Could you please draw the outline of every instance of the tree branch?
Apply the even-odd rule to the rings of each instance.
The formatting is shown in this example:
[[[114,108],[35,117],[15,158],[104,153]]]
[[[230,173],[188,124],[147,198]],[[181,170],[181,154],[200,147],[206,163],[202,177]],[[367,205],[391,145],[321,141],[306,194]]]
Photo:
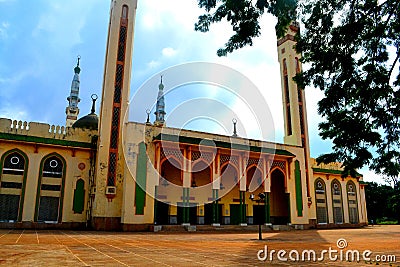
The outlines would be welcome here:
[[[398,49],[396,59],[394,61],[394,63],[393,63],[391,68],[388,74],[388,81],[390,81],[391,76],[393,72],[394,68],[396,65],[396,64],[400,58],[400,52]]]

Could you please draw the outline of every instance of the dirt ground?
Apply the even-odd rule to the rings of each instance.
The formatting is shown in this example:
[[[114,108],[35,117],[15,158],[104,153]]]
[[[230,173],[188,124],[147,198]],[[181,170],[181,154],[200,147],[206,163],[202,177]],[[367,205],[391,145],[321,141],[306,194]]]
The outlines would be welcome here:
[[[263,233],[263,240],[257,240],[257,233],[186,232],[178,233],[129,233],[47,230],[0,230],[0,265],[7,266],[400,266],[400,226],[375,226],[358,229],[318,230],[311,230]],[[359,263],[352,260],[352,254],[354,250],[358,250],[360,257]],[[315,262],[312,253],[308,254],[309,250],[316,251]],[[366,252],[366,261],[362,256],[365,250],[371,250]],[[300,261],[303,254],[306,261]],[[264,260],[265,251],[268,257]],[[377,261],[380,259],[391,262]]]

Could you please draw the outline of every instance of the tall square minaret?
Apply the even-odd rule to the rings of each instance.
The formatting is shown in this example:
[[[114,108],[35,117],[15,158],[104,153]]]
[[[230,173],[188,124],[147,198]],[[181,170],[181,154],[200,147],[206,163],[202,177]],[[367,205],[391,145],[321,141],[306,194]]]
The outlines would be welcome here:
[[[99,128],[99,135],[96,168],[96,190],[92,214],[92,224],[99,229],[115,229],[118,227],[121,215],[124,165],[124,158],[122,144],[122,137],[123,127],[126,119],[125,115],[128,108],[128,104],[130,93],[130,86],[135,19],[137,6],[137,0],[112,0],[111,4],[110,15],[104,72]]]

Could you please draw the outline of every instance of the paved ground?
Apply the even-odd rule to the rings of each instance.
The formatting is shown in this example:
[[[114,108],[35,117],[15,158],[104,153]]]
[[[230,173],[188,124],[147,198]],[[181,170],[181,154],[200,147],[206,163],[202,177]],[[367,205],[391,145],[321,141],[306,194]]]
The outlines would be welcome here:
[[[400,266],[400,226],[375,226],[361,229],[317,230],[264,233],[262,241],[257,240],[257,233],[247,233],[243,234],[233,233],[125,233],[64,231],[7,230],[0,230],[0,265],[7,266],[294,266],[370,266],[374,265],[385,266]],[[344,256],[348,250],[359,250],[361,254],[366,249],[373,251],[370,260],[375,260],[376,256],[386,256],[395,255],[397,262],[393,263],[382,263],[361,261],[357,263],[344,260],[330,261],[328,253],[324,254],[325,260],[321,262],[308,261],[296,263],[288,259],[289,253],[295,258],[296,254],[290,250],[297,250],[300,254],[305,250],[315,250],[318,258],[322,250],[331,248],[338,250],[337,243],[338,238],[344,238],[347,242],[347,247],[342,249]],[[257,251],[264,249],[266,244],[268,248],[268,254],[273,250],[284,250],[288,253],[282,256],[288,258],[287,262],[279,261],[275,252],[273,261],[261,261],[257,259]],[[331,256],[340,255],[340,251]],[[264,253],[259,254],[263,257]]]

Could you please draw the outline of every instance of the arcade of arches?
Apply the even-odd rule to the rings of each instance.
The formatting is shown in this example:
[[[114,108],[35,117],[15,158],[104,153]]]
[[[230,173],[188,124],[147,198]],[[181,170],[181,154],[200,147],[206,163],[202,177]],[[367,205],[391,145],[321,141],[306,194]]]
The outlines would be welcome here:
[[[277,160],[272,163],[274,169],[264,174],[262,165],[268,162],[262,161],[260,156],[256,158],[241,159],[240,156],[224,155],[219,155],[219,169],[216,161],[209,162],[201,156],[192,161],[184,160],[184,156],[177,156],[183,151],[165,152],[161,153],[159,184],[156,187],[155,223],[160,225],[167,224],[212,224],[216,225],[227,224],[237,225],[242,224],[286,224],[290,222],[289,194],[287,192],[285,177],[285,171],[278,165],[285,166],[287,159]],[[250,201],[250,193],[258,197],[258,193],[266,193],[266,198],[260,201]],[[244,172],[240,176],[239,162],[244,160],[248,162]],[[184,183],[185,172],[189,174],[190,187],[184,188]],[[230,159],[222,163],[220,160],[227,157]],[[250,161],[261,161],[256,163],[250,165]],[[185,164],[190,172],[184,169]],[[192,154],[199,153],[193,150]]]

